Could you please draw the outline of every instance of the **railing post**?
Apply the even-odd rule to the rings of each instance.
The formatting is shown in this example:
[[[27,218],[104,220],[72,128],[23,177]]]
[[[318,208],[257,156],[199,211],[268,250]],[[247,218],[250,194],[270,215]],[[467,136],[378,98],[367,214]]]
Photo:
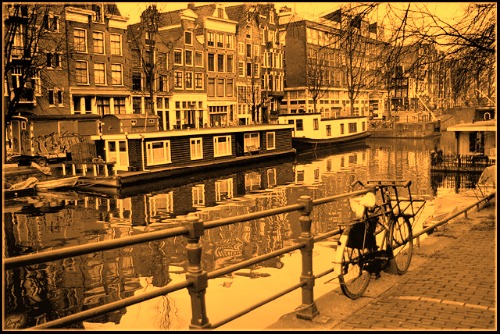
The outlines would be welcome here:
[[[313,206],[312,200],[310,196],[301,196],[299,199],[299,203],[303,204],[304,208],[301,212],[300,222],[301,230],[301,234],[299,238],[300,242],[305,244],[305,247],[301,248],[302,260],[302,268],[301,281],[305,281],[307,283],[302,288],[302,304],[299,311],[297,313],[297,317],[302,319],[311,320],[320,313],[319,312],[315,303],[313,289],[315,284],[313,272],[313,262],[312,257],[314,244],[313,237],[311,233],[311,228],[312,220],[310,216]]]
[[[203,329],[210,328],[210,324],[206,312],[206,308],[205,295],[208,284],[208,279],[207,272],[202,270],[201,263],[202,248],[199,242],[200,238],[204,233],[204,227],[202,222],[197,215],[189,215],[186,220],[189,231],[186,248],[188,263],[188,271],[185,278],[193,283],[187,287],[191,298],[192,319],[191,320],[190,329]]]

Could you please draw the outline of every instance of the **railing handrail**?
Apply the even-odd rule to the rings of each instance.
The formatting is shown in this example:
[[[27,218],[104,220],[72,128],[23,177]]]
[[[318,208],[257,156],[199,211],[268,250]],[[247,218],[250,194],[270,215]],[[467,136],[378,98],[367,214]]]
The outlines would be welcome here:
[[[153,291],[136,296],[129,297],[84,311],[41,324],[32,329],[38,329],[58,327],[87,319],[110,312],[176,291],[186,288],[191,292],[193,319],[197,316],[204,324],[200,327],[190,324],[192,328],[216,328],[235,319],[296,289],[302,288],[303,307],[296,316],[311,320],[317,313],[312,291],[316,279],[334,271],[329,269],[317,275],[312,274],[312,250],[314,243],[319,241],[342,233],[342,227],[313,237],[310,230],[312,221],[310,215],[313,207],[319,205],[350,197],[365,194],[367,189],[312,200],[310,196],[302,196],[297,204],[262,211],[229,218],[220,219],[203,223],[199,221],[196,215],[188,215],[186,225],[164,230],[146,233],[146,234],[98,242],[91,244],[69,247],[62,249],[4,259],[4,270],[33,264],[37,264],[59,259],[123,247],[140,243],[177,236],[184,235],[188,238],[187,250],[189,262],[188,271],[185,281],[162,287]],[[299,282],[249,307],[211,325],[204,313],[204,298],[202,306],[193,302],[193,295],[199,294],[195,298],[203,297],[207,286],[207,281],[281,255],[294,251],[301,249],[303,259],[302,263],[303,269]],[[200,265],[201,259],[201,247],[199,243],[199,239],[207,229],[271,216],[291,211],[301,211],[300,221],[302,232],[296,244],[209,272],[204,272]],[[496,191],[492,194],[418,232],[413,234],[413,238],[417,238],[421,235],[439,226],[477,206],[479,211],[479,205],[483,202],[487,202],[496,195]],[[195,310],[195,307],[202,310]]]

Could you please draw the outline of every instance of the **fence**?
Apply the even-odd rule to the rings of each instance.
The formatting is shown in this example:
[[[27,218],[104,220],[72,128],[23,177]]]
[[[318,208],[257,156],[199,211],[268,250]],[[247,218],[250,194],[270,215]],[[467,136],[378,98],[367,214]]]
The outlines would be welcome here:
[[[448,154],[440,155],[436,154],[431,156],[431,169],[437,171],[450,171],[454,172],[459,171],[479,172],[483,171],[487,167],[496,164],[496,159],[491,159],[489,156],[483,155],[468,154],[466,155]]]
[[[319,313],[313,297],[315,280],[333,272],[333,267],[318,274],[313,274],[313,259],[312,254],[314,243],[342,233],[340,228],[313,237],[311,230],[312,221],[311,214],[313,207],[354,196],[365,194],[369,190],[360,190],[339,195],[312,200],[310,196],[301,196],[298,204],[222,219],[202,223],[196,215],[187,216],[185,225],[173,228],[130,237],[105,241],[62,249],[4,259],[4,269],[7,270],[19,267],[102,251],[178,236],[185,236],[187,240],[186,250],[188,261],[188,270],[185,281],[160,288],[140,295],[127,298],[38,325],[32,329],[59,328],[63,326],[88,319],[176,291],[186,288],[190,294],[192,317],[189,329],[211,329],[219,327],[249,312],[297,289],[302,288],[302,303],[296,316],[302,319],[311,320]],[[199,242],[205,230],[294,211],[301,211],[300,221],[301,233],[297,243],[269,253],[222,268],[209,272],[204,271],[201,265],[202,248]],[[226,318],[214,323],[209,322],[206,311],[205,294],[210,280],[296,250],[300,250],[302,258],[302,268],[299,282],[292,285],[243,310],[230,315]],[[418,240],[419,236],[437,227],[477,206],[479,211],[481,202],[487,202],[496,195],[493,193],[451,216],[423,229],[412,236]]]

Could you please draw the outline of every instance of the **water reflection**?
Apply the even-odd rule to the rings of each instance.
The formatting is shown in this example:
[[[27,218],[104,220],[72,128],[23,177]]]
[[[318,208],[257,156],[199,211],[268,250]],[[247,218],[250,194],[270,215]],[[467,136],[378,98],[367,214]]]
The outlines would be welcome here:
[[[367,147],[345,153],[317,152],[283,163],[194,180],[176,181],[176,185],[128,196],[102,196],[80,193],[58,193],[24,198],[4,203],[4,256],[8,257],[135,235],[182,224],[187,214],[196,213],[204,222],[294,204],[303,195],[319,198],[344,193],[354,180],[403,178],[413,180],[412,193],[431,197],[436,195],[436,189],[449,186],[446,175],[433,179],[430,172],[430,152],[435,146],[434,140],[370,140]],[[5,322],[6,328],[25,328],[184,280],[187,270],[186,239],[181,236],[167,239],[6,271],[4,275]],[[203,250],[202,267],[209,271],[276,250],[294,243],[301,233],[298,211],[207,230],[201,240]],[[250,268],[210,281],[207,293],[207,309],[210,320],[218,320],[239,309],[245,308],[241,301],[252,302],[268,296],[268,291],[279,290],[284,281],[300,277],[300,252],[264,261]],[[186,291],[180,291],[76,324],[71,328],[102,329],[188,329],[191,314],[189,296]],[[332,229],[352,215],[345,200],[317,207],[312,211],[313,233],[321,233]],[[224,327],[253,325],[261,328],[297,306],[301,298],[293,295],[285,297],[281,310],[265,313],[266,307],[253,312],[262,312],[249,323],[239,319]],[[327,244],[315,246],[315,270],[325,270],[331,263],[333,248]],[[316,297],[331,289],[331,285],[317,284]]]

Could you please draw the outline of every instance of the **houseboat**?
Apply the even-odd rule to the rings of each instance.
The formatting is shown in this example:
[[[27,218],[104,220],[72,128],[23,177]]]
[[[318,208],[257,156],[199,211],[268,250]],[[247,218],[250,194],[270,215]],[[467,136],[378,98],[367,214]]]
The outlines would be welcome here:
[[[277,123],[293,125],[292,144],[297,151],[312,150],[335,147],[345,149],[354,144],[358,144],[366,139],[370,134],[367,129],[368,123],[368,116],[355,116],[335,118],[323,118],[320,113],[300,113],[296,114],[279,114]]]
[[[122,187],[148,182],[156,182],[162,179],[177,176],[204,172],[210,169],[232,167],[238,165],[246,165],[260,161],[294,157],[296,152],[292,145],[292,134],[293,126],[276,124],[270,125],[250,125],[231,127],[159,131],[157,126],[158,116],[122,115],[104,115],[100,134],[91,136],[91,140],[95,143],[96,157],[102,161],[102,165],[113,164],[114,171],[103,176],[88,175],[81,177],[79,185],[83,187],[99,186]],[[74,165],[81,165],[85,163],[75,161]]]
[[[497,125],[494,108],[477,108],[474,116],[471,122],[464,122],[463,120],[458,124],[448,127],[446,131],[455,133],[456,143],[457,150],[455,154],[449,154],[436,157],[432,160],[431,170],[459,172],[464,171],[482,172],[487,166],[496,165],[496,131]]]

